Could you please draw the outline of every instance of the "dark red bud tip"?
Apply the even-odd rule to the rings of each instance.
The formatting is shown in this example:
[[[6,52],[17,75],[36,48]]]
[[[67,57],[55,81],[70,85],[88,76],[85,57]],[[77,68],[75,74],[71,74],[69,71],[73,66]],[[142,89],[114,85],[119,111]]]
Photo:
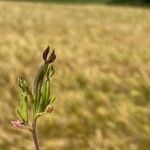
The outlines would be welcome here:
[[[55,61],[56,58],[55,51],[54,49],[51,54],[47,60],[46,59],[46,63],[50,63],[49,64]]]
[[[43,58],[46,62],[47,58],[49,51],[50,47],[48,46],[43,53]]]

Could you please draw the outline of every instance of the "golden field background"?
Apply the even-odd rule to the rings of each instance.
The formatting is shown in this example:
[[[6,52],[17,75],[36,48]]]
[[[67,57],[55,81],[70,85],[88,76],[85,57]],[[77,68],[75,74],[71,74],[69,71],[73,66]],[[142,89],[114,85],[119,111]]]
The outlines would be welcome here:
[[[41,150],[139,150],[150,150],[150,10],[145,8],[135,8],[119,6],[91,5],[69,5],[34,2],[0,2],[0,150],[29,150],[33,149],[32,140],[30,134],[26,131],[13,129],[8,122],[17,118],[16,111],[18,103],[18,97],[17,93],[18,89],[16,82],[17,78],[22,74],[26,74],[30,79],[31,85],[33,80],[35,73],[42,60],[41,57],[42,51],[49,45],[56,49],[57,59],[55,63],[55,67],[56,73],[53,79],[53,94],[57,99],[54,104],[55,109],[53,113],[40,119],[38,123],[38,133],[40,140]]]

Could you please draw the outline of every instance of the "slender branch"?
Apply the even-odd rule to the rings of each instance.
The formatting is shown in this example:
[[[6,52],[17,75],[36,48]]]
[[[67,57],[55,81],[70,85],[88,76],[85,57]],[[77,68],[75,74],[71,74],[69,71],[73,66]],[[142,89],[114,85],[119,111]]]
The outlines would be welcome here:
[[[32,135],[35,147],[35,150],[39,150],[39,145],[37,137],[36,128],[36,119],[34,119],[32,123]]]

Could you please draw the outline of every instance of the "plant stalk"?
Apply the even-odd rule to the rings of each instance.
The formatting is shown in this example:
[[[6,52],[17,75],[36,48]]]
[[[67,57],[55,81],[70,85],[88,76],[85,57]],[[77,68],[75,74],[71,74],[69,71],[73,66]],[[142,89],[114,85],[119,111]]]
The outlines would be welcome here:
[[[34,119],[32,123],[32,136],[35,147],[35,150],[39,150],[39,145],[37,137],[36,128],[36,119]]]

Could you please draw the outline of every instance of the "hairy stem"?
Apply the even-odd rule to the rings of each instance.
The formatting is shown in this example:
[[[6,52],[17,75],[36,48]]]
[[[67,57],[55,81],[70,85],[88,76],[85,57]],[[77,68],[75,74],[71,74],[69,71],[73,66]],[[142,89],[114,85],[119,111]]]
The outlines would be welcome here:
[[[33,141],[35,146],[35,150],[39,150],[39,145],[37,137],[36,128],[36,119],[34,119],[32,123],[32,133]]]

